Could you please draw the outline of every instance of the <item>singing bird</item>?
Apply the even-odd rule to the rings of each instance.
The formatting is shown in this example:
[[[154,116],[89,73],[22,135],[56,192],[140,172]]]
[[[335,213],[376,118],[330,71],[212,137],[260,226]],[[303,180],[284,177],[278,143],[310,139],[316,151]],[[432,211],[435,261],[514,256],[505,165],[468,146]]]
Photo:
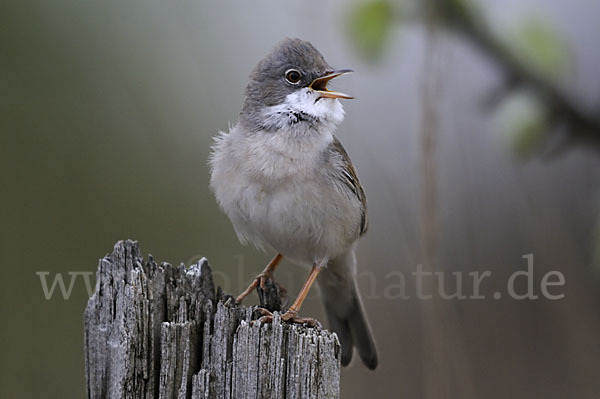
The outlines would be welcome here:
[[[260,61],[250,75],[238,123],[227,133],[221,132],[216,136],[210,158],[211,176],[210,185],[220,206],[229,217],[241,242],[250,243],[259,249],[273,251],[276,255],[263,271],[237,299],[239,303],[259,284],[270,278],[282,258],[310,268],[309,276],[296,299],[281,318],[286,321],[304,323],[313,319],[299,317],[298,312],[313,283],[318,280],[330,328],[338,335],[342,348],[341,362],[344,366],[351,362],[354,346],[367,368],[375,369],[378,362],[374,340],[362,306],[355,281],[356,267],[355,253],[358,239],[367,232],[367,204],[365,194],[348,154],[333,133],[345,117],[340,99],[352,99],[349,95],[327,89],[329,80],[352,71],[330,67],[321,54],[311,43],[298,39],[285,39]],[[270,314],[264,310],[263,322],[272,320]]]

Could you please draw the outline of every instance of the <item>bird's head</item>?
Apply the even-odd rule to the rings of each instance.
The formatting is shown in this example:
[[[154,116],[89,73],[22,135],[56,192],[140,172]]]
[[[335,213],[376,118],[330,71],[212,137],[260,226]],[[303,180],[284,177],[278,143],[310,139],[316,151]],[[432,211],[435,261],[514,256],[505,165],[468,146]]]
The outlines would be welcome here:
[[[322,123],[335,125],[343,120],[344,112],[339,99],[350,99],[354,98],[344,93],[328,90],[327,85],[330,80],[352,71],[348,69],[335,69],[330,67],[318,50],[309,42],[298,39],[284,39],[266,57],[261,60],[250,75],[250,80],[246,89],[246,96],[241,116],[242,121],[252,130],[273,130],[300,123],[317,126]]]

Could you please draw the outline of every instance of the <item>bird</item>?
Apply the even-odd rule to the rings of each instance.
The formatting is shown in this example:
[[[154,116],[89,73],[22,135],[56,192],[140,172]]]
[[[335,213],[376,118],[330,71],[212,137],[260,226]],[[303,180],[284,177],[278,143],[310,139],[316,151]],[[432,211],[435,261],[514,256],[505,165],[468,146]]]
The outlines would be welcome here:
[[[308,277],[294,302],[280,318],[286,322],[311,323],[314,319],[298,316],[301,306],[315,280],[320,288],[329,328],[336,333],[341,345],[341,364],[345,366],[351,362],[355,347],[366,368],[375,369],[378,363],[377,351],[356,284],[356,257],[357,241],[368,231],[367,204],[364,190],[348,154],[334,133],[346,114],[339,99],[353,99],[350,95],[328,89],[328,81],[353,71],[332,68],[317,49],[308,41],[287,38],[277,44],[256,66],[250,74],[238,122],[226,132],[221,131],[215,136],[209,159],[211,188],[221,209],[227,214],[242,244],[251,244],[259,250],[275,252],[275,256],[237,299],[238,304],[267,278],[272,278],[274,271],[283,258],[310,269]],[[261,322],[273,321],[271,313],[263,308]]]

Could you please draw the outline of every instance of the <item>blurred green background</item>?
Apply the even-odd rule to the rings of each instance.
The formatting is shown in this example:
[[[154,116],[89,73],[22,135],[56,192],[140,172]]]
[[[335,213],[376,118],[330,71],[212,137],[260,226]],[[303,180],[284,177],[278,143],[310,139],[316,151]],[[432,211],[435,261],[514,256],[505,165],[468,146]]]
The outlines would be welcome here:
[[[348,115],[338,134],[353,159],[369,198],[370,230],[359,246],[359,269],[373,274],[359,281],[380,352],[380,367],[372,373],[356,362],[342,372],[342,398],[414,398],[596,398],[600,389],[597,373],[600,362],[600,271],[594,257],[599,249],[600,161],[595,143],[567,148],[555,157],[543,157],[539,136],[550,135],[547,109],[523,85],[490,109],[482,99],[504,85],[500,67],[457,33],[439,26],[434,39],[417,16],[419,7],[408,2],[218,1],[13,0],[0,2],[0,252],[2,256],[0,398],[80,398],[85,396],[82,316],[88,297],[82,279],[76,280],[71,297],[65,301],[58,291],[46,301],[37,272],[61,273],[96,270],[97,261],[120,239],[134,238],[159,261],[188,264],[202,256],[209,257],[219,284],[237,294],[271,256],[240,245],[226,216],[218,208],[208,188],[207,158],[212,136],[236,122],[248,73],[276,42],[287,36],[310,40],[334,67],[353,67],[357,72],[335,84],[358,99],[344,104]],[[459,2],[479,5],[494,32],[531,68],[566,92],[579,105],[596,109],[600,99],[599,2],[546,0]],[[493,271],[485,300],[424,301],[382,297],[394,271],[409,274],[428,259],[435,271]],[[556,269],[565,275],[564,300],[495,300],[488,294],[504,288],[511,273],[526,268],[522,255],[534,253],[537,285],[545,272]],[[307,272],[286,263],[277,276],[291,292],[297,292]],[[303,312],[323,318],[318,299],[312,295]],[[423,146],[422,134],[434,134],[434,147]],[[431,157],[433,169],[423,172],[424,157]],[[427,233],[434,234],[433,247],[423,243]],[[423,130],[430,118],[435,120],[435,129]],[[424,94],[432,84],[435,96]]]

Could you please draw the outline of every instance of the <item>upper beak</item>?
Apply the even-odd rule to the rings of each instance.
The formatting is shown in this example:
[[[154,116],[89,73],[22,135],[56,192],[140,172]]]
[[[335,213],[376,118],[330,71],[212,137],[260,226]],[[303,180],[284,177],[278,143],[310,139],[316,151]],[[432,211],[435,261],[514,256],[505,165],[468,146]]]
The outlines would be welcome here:
[[[329,72],[325,75],[314,80],[310,83],[309,88],[310,88],[320,93],[320,97],[329,98],[354,99],[354,97],[344,93],[332,91],[328,90],[326,86],[328,82],[332,79],[337,77],[354,71],[350,69],[340,69]]]

